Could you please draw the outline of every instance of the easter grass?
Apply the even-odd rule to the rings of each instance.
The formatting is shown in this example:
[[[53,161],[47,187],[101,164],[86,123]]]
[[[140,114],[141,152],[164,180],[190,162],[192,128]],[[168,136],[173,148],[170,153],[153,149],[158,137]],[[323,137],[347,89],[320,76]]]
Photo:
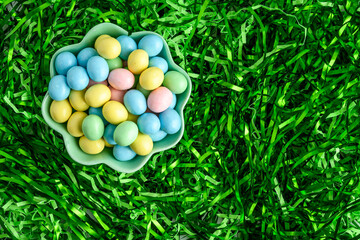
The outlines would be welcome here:
[[[359,13],[357,1],[255,1],[251,3],[234,1],[180,1],[170,0],[146,1],[77,1],[45,2],[30,0],[20,4],[20,1],[3,1],[0,9],[1,35],[1,48],[0,147],[0,239],[275,239],[358,239],[360,230],[359,144],[360,140],[359,95]],[[82,166],[71,160],[66,152],[62,138],[45,124],[40,111],[49,80],[49,61],[56,50],[64,46],[80,42],[88,30],[100,22],[112,22],[131,32],[146,30],[155,31],[167,40],[175,62],[188,72],[193,82],[193,91],[184,112],[186,126],[184,137],[175,148],[154,155],[140,171],[132,174],[119,173],[104,165]]]

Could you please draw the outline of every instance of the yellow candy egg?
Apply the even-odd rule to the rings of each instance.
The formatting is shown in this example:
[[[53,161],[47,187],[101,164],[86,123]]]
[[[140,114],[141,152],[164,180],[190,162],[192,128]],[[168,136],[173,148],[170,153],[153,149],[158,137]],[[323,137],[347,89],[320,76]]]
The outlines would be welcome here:
[[[105,147],[113,147],[115,146],[107,142],[105,138],[103,138],[103,139],[105,143]]]
[[[50,106],[50,114],[52,118],[55,122],[62,123],[66,122],[70,117],[72,113],[72,108],[68,100],[66,98],[65,100],[59,101],[53,101]]]
[[[128,111],[128,116],[127,121],[131,121],[135,123],[137,123],[137,119],[139,118],[139,115],[134,115],[129,112]]]
[[[84,136],[82,136],[79,141],[79,145],[82,150],[83,151],[88,154],[97,154],[101,152],[104,149],[105,145],[105,141],[101,138],[97,140],[93,141],[88,139]]]
[[[139,82],[142,88],[146,90],[153,90],[161,86],[162,83],[164,79],[164,74],[162,70],[160,68],[156,67],[150,67],[142,72],[140,76]]]
[[[75,110],[80,111],[86,111],[89,107],[85,100],[85,91],[86,91],[85,89],[80,91],[72,90],[71,91],[69,96],[69,100],[71,105]]]
[[[126,121],[128,117],[128,112],[123,104],[117,101],[108,101],[103,107],[102,112],[105,119],[110,123],[114,125],[117,125],[122,122]]]
[[[86,90],[85,95],[85,100],[86,102],[89,106],[97,108],[102,106],[111,99],[111,93],[110,88],[102,84],[97,84],[92,86],[90,88]]]
[[[96,50],[100,41],[101,40],[108,37],[112,37],[109,35],[103,34],[105,35],[100,35],[96,40],[94,46],[94,47]]]
[[[147,155],[148,154],[152,151],[153,147],[153,142],[150,136],[139,132],[137,137],[134,142],[130,145],[131,149],[137,154],[143,156]]]
[[[67,123],[67,130],[70,134],[71,135],[75,137],[80,137],[84,135],[82,129],[82,123],[85,118],[88,115],[84,112],[74,112],[69,119]]]
[[[149,57],[146,51],[145,51],[141,49],[136,49],[138,50],[135,50],[129,55],[127,65],[128,63],[128,69],[134,74],[139,74],[147,68],[149,64]]]
[[[98,41],[95,47],[100,56],[106,59],[113,59],[119,56],[121,51],[121,46],[119,42],[115,38],[111,37],[104,37]]]

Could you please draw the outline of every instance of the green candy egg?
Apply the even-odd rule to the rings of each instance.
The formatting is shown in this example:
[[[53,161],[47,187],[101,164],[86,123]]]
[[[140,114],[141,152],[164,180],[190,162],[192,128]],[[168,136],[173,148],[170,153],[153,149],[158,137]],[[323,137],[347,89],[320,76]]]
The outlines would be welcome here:
[[[106,59],[107,62],[109,67],[109,71],[113,71],[111,70],[118,68],[122,68],[123,66],[122,60],[118,57],[117,57],[113,59]]]
[[[95,141],[99,139],[103,136],[104,132],[104,125],[103,121],[99,116],[91,114],[92,115],[88,115],[83,121],[82,126],[82,130],[86,138],[87,138],[90,140]]]
[[[130,121],[127,121],[120,123],[116,128],[113,136],[114,140],[118,145],[123,146],[127,146],[134,142],[138,135],[138,128],[137,126],[134,122]]]
[[[141,87],[142,86],[138,83],[136,86],[136,89],[140,91],[142,94],[143,92],[143,95],[147,98],[149,95],[151,91],[149,90],[147,90]]]
[[[167,87],[170,91],[176,94],[180,94],[184,92],[186,89],[188,84],[186,79],[184,75],[176,71],[170,71],[166,73],[164,77],[163,86]]]

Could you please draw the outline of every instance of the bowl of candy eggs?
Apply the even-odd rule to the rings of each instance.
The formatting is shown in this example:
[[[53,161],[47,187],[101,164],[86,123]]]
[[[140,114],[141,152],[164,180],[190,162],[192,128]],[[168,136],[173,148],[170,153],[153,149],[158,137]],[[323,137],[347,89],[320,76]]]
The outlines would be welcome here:
[[[166,150],[176,145],[182,137],[184,132],[184,124],[183,109],[190,96],[191,90],[191,79],[184,70],[174,63],[168,45],[160,35],[152,32],[138,32],[130,35],[119,26],[109,23],[102,23],[94,27],[88,32],[80,43],[64,47],[58,50],[53,56],[50,63],[50,71],[51,79],[48,86],[48,90],[42,102],[42,114],[47,124],[53,129],[62,135],[67,152],[74,161],[84,165],[106,164],[115,170],[126,173],[134,172],[142,168],[154,153]]]

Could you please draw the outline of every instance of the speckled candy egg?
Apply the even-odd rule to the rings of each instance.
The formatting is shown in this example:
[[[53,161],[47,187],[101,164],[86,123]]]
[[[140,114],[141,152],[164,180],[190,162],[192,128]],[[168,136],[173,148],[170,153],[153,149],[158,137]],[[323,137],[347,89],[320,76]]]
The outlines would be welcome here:
[[[50,114],[53,120],[58,123],[63,123],[67,121],[70,117],[72,113],[72,108],[68,100],[66,98],[65,100],[59,101],[53,101],[50,106]]]
[[[165,111],[171,105],[172,101],[173,95],[171,91],[165,87],[159,87],[150,93],[149,97],[148,95],[147,103],[150,110],[156,113],[159,113]]]
[[[61,75],[56,75],[51,79],[49,84],[48,91],[50,96],[53,100],[60,101],[65,99],[69,96],[70,92],[70,88],[67,83],[66,78],[65,76]]]
[[[105,59],[99,56],[94,56],[90,58],[87,63],[87,70],[89,77],[93,80],[97,82],[100,82],[106,80],[109,74],[109,67]]]
[[[76,90],[81,90],[85,89],[88,85],[89,81],[89,77],[87,73],[86,69],[80,66],[75,66],[71,68],[70,68],[67,73],[67,83],[70,88]]]
[[[170,71],[166,73],[164,78],[163,85],[169,89],[171,91],[176,94],[180,94],[184,92],[186,89],[188,84],[186,79],[184,75],[179,72],[175,71]]]
[[[108,81],[110,85],[114,88],[118,90],[125,90],[129,89],[134,85],[135,79],[134,75],[128,70],[123,68],[118,68],[111,71],[108,77]]]
[[[88,154],[97,154],[103,151],[105,144],[104,139],[102,138],[99,139],[94,141],[90,140],[84,136],[82,136],[79,140],[79,145],[82,150],[83,151]]]
[[[110,100],[111,96],[111,93],[110,88],[102,84],[96,84],[86,90],[85,95],[85,100],[86,102],[89,106],[97,108],[103,106],[106,102]]]
[[[122,60],[118,57],[117,57],[113,59],[106,59],[107,64],[108,62],[109,70],[111,71],[117,68],[122,68],[123,66]]]
[[[146,51],[145,51],[141,49],[137,49],[130,54],[127,61],[128,69],[134,74],[139,74],[147,68],[149,64],[149,57]]]
[[[119,102],[115,101],[109,101],[104,105],[102,110],[104,118],[110,123],[116,125],[122,122],[126,121],[126,120],[128,117],[128,112],[123,104]]]
[[[128,90],[120,90],[114,89],[114,88],[110,86],[109,88],[111,92],[111,98],[110,100],[118,101],[119,102],[124,103],[124,96],[127,91]]]
[[[100,56],[106,59],[113,59],[119,56],[121,51],[121,46],[119,42],[114,38],[109,36],[104,36],[106,37],[99,36],[102,38],[96,41],[96,43],[95,49],[96,49]]]
[[[135,41],[130,37],[125,35],[122,35],[117,38],[121,46],[121,50],[120,57],[122,59],[127,60],[131,52],[132,52],[137,49],[137,45]]]
[[[161,130],[162,130],[169,134],[174,134],[180,130],[181,126],[181,119],[179,114],[174,110],[170,108],[168,108],[163,112],[159,114],[159,117],[161,125]]]
[[[148,54],[150,58],[151,57],[158,55],[161,51],[163,47],[163,43],[162,39],[158,36],[154,34],[150,34],[145,36],[139,41],[138,46],[138,48],[141,49],[145,50]]]
[[[146,90],[153,90],[159,87],[162,83],[164,79],[164,75],[162,70],[160,68],[156,67],[150,67],[142,72],[139,79],[139,82],[142,88],[143,88]]]
[[[149,135],[148,135],[141,133],[140,132],[134,142],[130,145],[131,149],[137,154],[143,156],[147,155],[152,151],[153,147],[153,142]]]
[[[103,136],[104,132],[104,125],[102,120],[99,116],[95,115],[89,115],[83,120],[82,125],[82,130],[85,136],[90,140],[94,141],[99,139]]]
[[[110,37],[112,36],[105,34],[102,35],[100,35],[96,40],[94,44],[94,48],[97,49],[98,46],[100,41],[105,38]]]
[[[88,60],[92,57],[94,56],[98,56],[98,55],[97,51],[93,48],[92,47],[88,47],[83,49],[78,53],[77,57],[77,61],[79,65],[85,68],[86,68]]]
[[[127,146],[134,142],[138,135],[138,129],[137,125],[133,122],[129,121],[125,121],[117,126],[116,128],[113,136],[116,143],[121,146]]]
[[[62,52],[56,57],[55,62],[55,69],[57,73],[62,75],[66,75],[68,70],[74,66],[78,65],[77,64],[77,60],[74,54],[70,52]]]
[[[74,112],[69,119],[67,123],[67,130],[70,134],[71,135],[75,137],[80,137],[84,135],[82,129],[82,123],[84,119],[88,116],[85,112]]]
[[[146,111],[147,107],[146,101],[145,97],[140,91],[132,89],[127,92],[124,97],[124,104],[129,112],[135,115],[140,115],[144,113]]]
[[[115,130],[117,126],[112,124],[110,124],[106,126],[104,133],[104,138],[109,144],[114,145],[117,143],[115,142],[113,137],[114,133]]]
[[[168,70],[168,64],[166,60],[164,58],[160,57],[151,57],[149,63],[149,67],[157,67],[159,68],[163,71],[164,75]]]
[[[71,90],[69,97],[69,100],[71,105],[75,110],[80,111],[86,111],[89,107],[85,100],[85,90],[78,91],[76,90]]]
[[[158,132],[160,129],[160,121],[158,117],[155,114],[151,113],[144,113],[138,118],[137,123],[140,132],[141,132],[149,135]]]
[[[116,159],[120,161],[128,161],[132,159],[136,156],[136,154],[130,147],[126,146],[115,145],[114,149],[113,150],[113,154]]]

